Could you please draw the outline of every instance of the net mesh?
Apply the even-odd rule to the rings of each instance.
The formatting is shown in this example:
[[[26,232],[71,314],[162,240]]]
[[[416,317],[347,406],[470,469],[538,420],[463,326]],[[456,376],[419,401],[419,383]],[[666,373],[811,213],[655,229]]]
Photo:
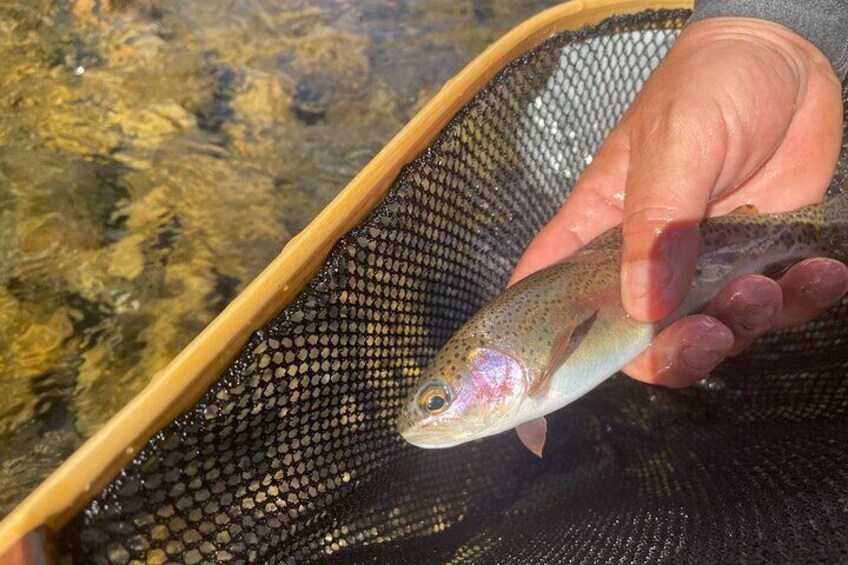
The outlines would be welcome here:
[[[335,247],[323,269],[293,303],[255,335],[232,366],[192,410],[160,431],[104,491],[64,529],[60,543],[78,563],[248,562],[271,563],[595,563],[848,562],[848,379],[848,325],[843,323],[844,304],[813,324],[766,338],[745,355],[725,363],[708,382],[681,392],[655,388],[618,376],[551,418],[545,460],[535,460],[511,433],[447,450],[423,450],[405,444],[394,430],[394,418],[418,374],[457,327],[503,288],[524,247],[557,209],[583,167],[677,35],[689,12],[663,11],[613,18],[595,27],[557,35],[507,67],[461,111],[426,152],[403,170],[385,201]],[[845,179],[844,153],[833,186]]]

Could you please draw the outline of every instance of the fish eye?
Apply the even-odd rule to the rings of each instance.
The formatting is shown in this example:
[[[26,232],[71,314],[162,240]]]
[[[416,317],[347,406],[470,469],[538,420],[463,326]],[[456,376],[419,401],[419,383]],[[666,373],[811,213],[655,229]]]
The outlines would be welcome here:
[[[448,406],[450,402],[450,397],[448,389],[444,385],[437,383],[432,383],[425,386],[419,394],[419,405],[424,412],[433,415],[443,412]]]

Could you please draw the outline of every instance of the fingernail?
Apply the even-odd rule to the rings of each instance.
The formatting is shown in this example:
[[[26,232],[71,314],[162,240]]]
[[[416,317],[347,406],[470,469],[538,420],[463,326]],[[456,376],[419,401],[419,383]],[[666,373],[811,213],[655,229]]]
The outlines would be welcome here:
[[[705,373],[710,371],[725,358],[733,343],[733,336],[731,331],[724,326],[714,322],[705,321],[697,335],[691,342],[683,346],[680,352],[680,359],[687,368],[699,373]]]
[[[801,287],[801,292],[813,302],[820,304],[829,304],[839,299],[845,294],[848,283],[848,269],[841,263],[825,259],[815,260],[816,277]]]
[[[753,332],[769,328],[775,322],[777,315],[777,308],[771,304],[761,304],[749,303],[738,307],[734,314],[736,321],[744,330]]]
[[[623,297],[628,311],[639,319],[654,321],[668,315],[682,301],[689,286],[687,278],[691,271],[697,258],[697,248],[699,244],[698,224],[674,224],[666,227],[653,242],[653,248],[644,251],[641,258],[637,255],[632,263],[628,264],[623,274]]]
[[[680,354],[683,363],[690,369],[699,373],[710,371],[723,360],[726,355],[726,350],[717,351],[703,348],[699,346],[684,346]]]
[[[668,285],[672,278],[672,269],[665,261],[655,260],[640,260],[628,266],[625,271],[623,283],[633,299],[641,299],[660,291]]]
[[[734,282],[735,290],[724,305],[723,308],[736,324],[745,331],[756,332],[767,330],[775,321],[779,313],[779,306],[781,302],[781,295],[779,286],[771,280],[760,277],[747,277]]]

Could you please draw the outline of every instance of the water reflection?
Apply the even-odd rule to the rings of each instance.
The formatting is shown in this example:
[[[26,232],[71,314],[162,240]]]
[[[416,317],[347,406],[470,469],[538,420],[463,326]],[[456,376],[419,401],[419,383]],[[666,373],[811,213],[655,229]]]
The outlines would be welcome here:
[[[185,0],[165,3],[154,0],[0,0],[0,231],[0,516],[7,512],[135,393],[222,309],[437,90],[492,39],[554,1],[448,0],[397,1],[383,0]]]

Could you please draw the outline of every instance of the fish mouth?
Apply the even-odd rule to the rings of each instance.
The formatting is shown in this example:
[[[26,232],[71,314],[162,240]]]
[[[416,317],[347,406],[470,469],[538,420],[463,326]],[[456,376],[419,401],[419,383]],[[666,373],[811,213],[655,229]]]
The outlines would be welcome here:
[[[440,430],[436,429],[431,426],[426,426],[419,423],[413,423],[407,411],[403,411],[398,419],[396,427],[398,433],[409,443],[414,446],[429,449],[435,449],[455,446],[468,440],[464,437],[458,437],[452,432],[448,430]]]
[[[460,432],[453,428],[408,422],[401,418],[397,427],[397,431],[406,442],[417,447],[428,449],[439,449],[457,446],[478,438],[476,434],[468,430]]]
[[[466,438],[459,438],[445,434],[435,433],[431,430],[424,429],[419,427],[413,427],[403,430],[399,430],[400,435],[409,443],[417,447],[428,449],[437,449],[451,447],[467,442]]]

